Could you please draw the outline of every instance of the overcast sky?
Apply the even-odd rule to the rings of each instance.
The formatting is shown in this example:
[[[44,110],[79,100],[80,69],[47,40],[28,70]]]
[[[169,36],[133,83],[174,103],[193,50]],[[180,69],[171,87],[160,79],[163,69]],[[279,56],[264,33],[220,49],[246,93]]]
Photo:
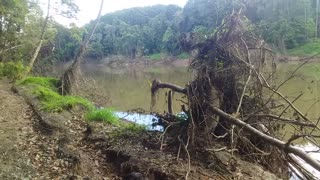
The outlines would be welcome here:
[[[187,0],[105,0],[104,4],[103,13],[104,14],[116,11],[133,7],[138,7],[149,6],[159,4],[175,4],[181,7],[183,7],[185,4]],[[77,16],[78,19],[69,20],[64,18],[55,16],[54,18],[60,23],[66,25],[68,25],[73,22],[75,23],[79,26],[81,26],[89,22],[90,20],[95,19],[98,13],[99,8],[101,0],[74,0],[77,5],[79,6],[80,10],[80,11]],[[41,2],[41,6],[44,10],[45,11],[47,0],[40,0]]]

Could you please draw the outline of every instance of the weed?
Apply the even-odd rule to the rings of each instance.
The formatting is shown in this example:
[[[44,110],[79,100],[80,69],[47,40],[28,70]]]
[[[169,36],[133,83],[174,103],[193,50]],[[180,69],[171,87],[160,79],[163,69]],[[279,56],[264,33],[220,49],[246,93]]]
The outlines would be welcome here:
[[[87,120],[92,121],[101,121],[110,124],[118,126],[119,124],[119,119],[114,113],[112,109],[108,108],[103,108],[105,109],[100,109],[91,111],[86,114],[85,117]]]
[[[15,80],[20,79],[22,78],[27,70],[27,67],[23,65],[24,64],[20,61],[16,62],[12,62],[2,63],[0,65],[0,76],[5,76],[15,81]]]
[[[89,101],[81,97],[75,96],[61,96],[57,91],[57,87],[56,87],[58,80],[53,78],[41,77],[28,77],[16,83],[19,85],[23,85],[32,86],[32,93],[40,100],[42,107],[43,110],[50,112],[57,111],[61,111],[66,109],[70,109],[77,106],[83,107],[87,110],[92,110],[95,108],[93,104]]]
[[[146,126],[137,124],[135,123],[130,123],[124,122],[120,125],[119,129],[113,132],[113,136],[116,137],[129,137],[136,136],[146,131]]]
[[[120,129],[125,132],[128,132],[136,134],[143,132],[146,130],[146,126],[137,124],[135,123],[125,123],[127,124],[123,124]]]
[[[54,90],[57,90],[58,79],[54,78],[46,77],[31,77],[31,76],[17,82],[18,85],[37,85]]]

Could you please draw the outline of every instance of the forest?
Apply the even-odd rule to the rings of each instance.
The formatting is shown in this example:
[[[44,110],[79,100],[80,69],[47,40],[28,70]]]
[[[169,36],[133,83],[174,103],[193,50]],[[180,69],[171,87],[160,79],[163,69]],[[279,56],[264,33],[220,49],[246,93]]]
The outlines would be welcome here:
[[[62,25],[54,17],[58,15],[68,19],[76,19],[80,9],[75,0],[2,0],[0,4],[0,142],[0,179],[113,179],[136,180],[191,179],[291,179],[320,179],[320,145],[319,141],[320,127],[319,63],[320,45],[320,0],[187,0],[184,7],[163,4],[125,9],[103,14],[103,9],[110,2],[103,0],[97,1],[96,6],[100,8],[95,19],[82,26],[76,24]]]
[[[133,59],[144,56],[156,55],[160,53],[172,56],[178,56],[185,53],[180,41],[182,34],[191,33],[197,41],[202,41],[214,34],[226,15],[231,13],[234,8],[243,8],[244,13],[252,25],[252,30],[261,36],[273,49],[285,54],[304,55],[310,55],[319,47],[317,39],[319,34],[318,25],[319,16],[317,0],[277,0],[231,1],[219,0],[215,1],[199,0],[189,0],[183,8],[173,5],[158,5],[147,7],[141,7],[123,10],[103,15],[95,33],[90,42],[86,56],[89,58],[98,60],[111,55],[122,55]],[[1,61],[19,61],[31,58],[33,50],[37,45],[42,28],[45,22],[45,18],[41,9],[37,3],[32,1],[16,0],[0,4],[3,21],[1,33]],[[73,24],[68,27],[63,26],[50,18],[39,57],[41,62],[70,61],[75,55],[75,51],[79,48],[82,39],[95,22],[91,22],[80,28]],[[60,6],[68,6],[70,12],[59,12],[71,18],[76,9],[73,4],[60,4]],[[312,46],[313,50],[307,49]]]

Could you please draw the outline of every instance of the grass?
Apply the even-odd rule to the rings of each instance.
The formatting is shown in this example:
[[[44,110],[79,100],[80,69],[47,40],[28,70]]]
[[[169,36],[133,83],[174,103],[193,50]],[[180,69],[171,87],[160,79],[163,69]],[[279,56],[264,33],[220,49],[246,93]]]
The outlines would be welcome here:
[[[37,85],[54,90],[57,90],[58,80],[58,79],[47,77],[28,77],[24,79],[17,82],[18,85]]]
[[[85,116],[86,120],[91,121],[99,121],[114,125],[118,126],[119,124],[119,118],[114,114],[113,110],[109,108],[104,108],[106,109],[101,109],[95,110],[88,112]]]
[[[179,59],[189,59],[189,54],[184,52],[185,53],[182,53],[176,57]]]
[[[85,115],[85,119],[89,121],[99,121],[120,127],[120,134],[136,134],[145,130],[145,126],[143,126],[131,123],[130,124],[124,123],[120,123],[119,118],[115,114],[113,110],[109,108],[101,109],[96,109],[92,103],[86,99],[76,96],[61,96],[58,92],[57,83],[58,85],[58,80],[54,78],[46,77],[28,77],[24,79],[17,82],[17,85],[29,86],[32,87],[32,93],[40,100],[41,104],[43,110],[49,112],[59,112],[63,110],[68,110],[76,106],[80,106],[84,107],[87,111]]]
[[[314,41],[310,42],[298,47],[288,50],[288,54],[294,56],[309,56],[314,55],[320,53],[320,41],[318,40],[319,41]]]
[[[137,124],[135,123],[131,123],[127,124],[123,124],[121,127],[121,130],[125,132],[130,132],[136,134],[143,132],[146,130],[146,126]]]
[[[115,137],[131,137],[136,136],[146,131],[146,126],[137,124],[135,123],[121,123],[120,128],[118,130],[113,132],[112,135]]]
[[[40,101],[43,110],[49,112],[54,112],[71,109],[72,108],[78,106],[84,107],[87,110],[91,111],[95,108],[93,104],[89,101],[81,97],[75,96],[62,96],[56,91],[58,90],[56,85],[57,85],[58,80],[53,78],[43,77],[28,77],[16,83],[19,85],[31,86],[33,87],[32,92]]]
[[[161,53],[158,53],[154,54],[147,56],[146,57],[151,60],[156,61],[162,60],[163,56],[163,54]]]

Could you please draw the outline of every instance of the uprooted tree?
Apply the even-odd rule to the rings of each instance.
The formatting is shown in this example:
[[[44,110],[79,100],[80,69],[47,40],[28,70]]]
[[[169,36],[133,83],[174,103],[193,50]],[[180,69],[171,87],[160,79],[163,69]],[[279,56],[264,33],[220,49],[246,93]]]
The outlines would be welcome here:
[[[195,57],[189,66],[196,74],[195,79],[184,87],[162,82],[158,80],[154,80],[151,88],[153,105],[155,101],[155,94],[159,89],[166,88],[179,93],[185,94],[189,101],[181,109],[188,115],[182,126],[180,121],[172,115],[164,116],[160,115],[160,119],[158,123],[163,125],[166,133],[176,137],[170,143],[174,145],[178,144],[182,145],[186,151],[205,150],[211,147],[216,142],[222,140],[231,152],[236,152],[251,161],[257,162],[272,172],[282,177],[288,177],[289,167],[294,172],[298,171],[306,177],[313,177],[292,158],[297,156],[316,169],[320,171],[320,163],[310,157],[307,153],[292,145],[293,141],[303,137],[318,146],[314,134],[320,128],[303,114],[294,104],[278,91],[280,87],[293,77],[291,77],[277,87],[273,81],[273,76],[275,69],[275,64],[272,51],[267,46],[262,39],[257,38],[250,30],[250,24],[242,14],[240,10],[227,17],[224,22],[218,29],[214,35],[203,42],[192,43],[192,37],[186,35],[181,40],[182,45],[193,51]],[[283,124],[290,124],[296,128],[298,133],[286,142],[279,140],[278,137]],[[292,109],[295,115],[304,121],[299,121],[282,117],[287,109]],[[287,104],[286,108],[282,109],[277,105],[280,101]],[[310,59],[306,59],[304,63],[295,70],[293,74],[304,64]]]

